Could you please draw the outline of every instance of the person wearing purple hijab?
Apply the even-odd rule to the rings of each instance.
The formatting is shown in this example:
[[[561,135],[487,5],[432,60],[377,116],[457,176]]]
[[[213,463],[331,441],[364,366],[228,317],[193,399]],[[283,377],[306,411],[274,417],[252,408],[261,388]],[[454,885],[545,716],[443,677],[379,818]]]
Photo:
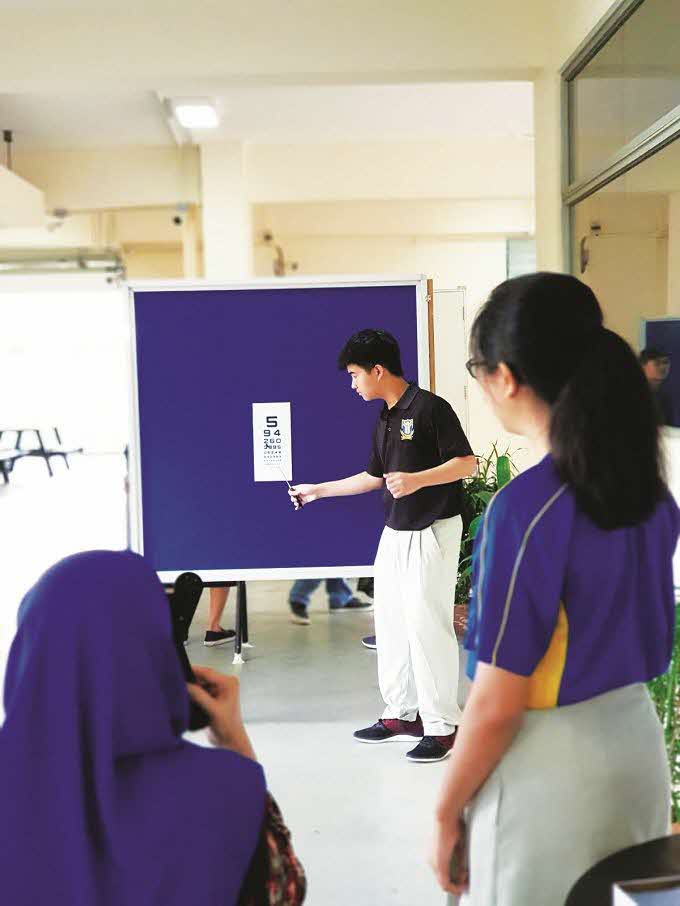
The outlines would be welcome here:
[[[0,901],[15,906],[224,906],[243,901],[239,895],[261,843],[269,802],[263,770],[255,760],[240,719],[236,681],[207,670],[198,672],[200,681],[208,681],[208,691],[192,687],[192,695],[208,707],[217,741],[227,746],[225,727],[232,721],[241,744],[219,749],[200,748],[181,738],[188,725],[189,697],[173,642],[167,600],[156,575],[140,556],[127,552],[96,551],[71,556],[50,568],[24,598],[7,666],[4,695],[6,719],[0,731]],[[197,794],[207,783],[211,797]]]

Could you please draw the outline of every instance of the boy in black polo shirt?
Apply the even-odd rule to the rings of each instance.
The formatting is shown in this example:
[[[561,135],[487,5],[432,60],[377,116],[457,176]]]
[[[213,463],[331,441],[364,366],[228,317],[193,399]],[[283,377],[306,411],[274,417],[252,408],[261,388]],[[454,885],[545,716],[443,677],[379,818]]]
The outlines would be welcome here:
[[[392,335],[383,330],[364,330],[353,336],[340,353],[338,365],[352,376],[352,387],[364,400],[383,399],[385,404],[375,427],[372,452],[366,471],[342,480],[313,485],[299,484],[289,492],[298,506],[323,498],[359,494],[385,487],[386,524],[376,557],[374,602],[380,691],[387,705],[381,719],[372,726],[354,733],[356,740],[367,743],[422,739],[406,756],[414,761],[438,761],[449,755],[461,715],[457,704],[458,648],[453,628],[453,605],[462,530],[461,509],[462,479],[473,474],[477,463],[457,417],[448,402],[404,379],[398,344]]]

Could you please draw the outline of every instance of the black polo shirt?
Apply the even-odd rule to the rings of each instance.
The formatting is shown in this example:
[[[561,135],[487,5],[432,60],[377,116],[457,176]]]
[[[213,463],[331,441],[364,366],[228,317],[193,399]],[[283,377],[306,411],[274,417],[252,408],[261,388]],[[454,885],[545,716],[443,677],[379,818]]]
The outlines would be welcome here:
[[[473,452],[457,416],[448,402],[411,382],[403,395],[392,409],[384,406],[375,426],[372,452],[366,471],[375,478],[390,472],[418,472],[436,467],[453,458],[471,456]],[[424,488],[405,497],[395,500],[385,486],[384,495],[387,526],[395,530],[414,531],[426,528],[438,520],[452,517],[461,513],[462,495],[462,481]]]

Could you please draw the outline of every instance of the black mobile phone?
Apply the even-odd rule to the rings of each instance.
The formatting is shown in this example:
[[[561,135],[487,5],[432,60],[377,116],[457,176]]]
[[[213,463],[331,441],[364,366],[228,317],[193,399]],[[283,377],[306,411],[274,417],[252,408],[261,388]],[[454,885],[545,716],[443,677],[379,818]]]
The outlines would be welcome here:
[[[203,588],[203,583],[199,576],[194,573],[188,572],[179,575],[174,584],[174,592],[167,595],[170,607],[174,644],[182,668],[183,674],[187,682],[196,683],[196,678],[190,664],[184,644],[188,637],[189,628],[195,613]],[[209,717],[205,711],[191,699],[188,729],[197,730],[206,727],[209,723]]]
[[[449,879],[451,882],[458,883],[459,865],[458,856],[455,847],[450,856],[449,869]]]

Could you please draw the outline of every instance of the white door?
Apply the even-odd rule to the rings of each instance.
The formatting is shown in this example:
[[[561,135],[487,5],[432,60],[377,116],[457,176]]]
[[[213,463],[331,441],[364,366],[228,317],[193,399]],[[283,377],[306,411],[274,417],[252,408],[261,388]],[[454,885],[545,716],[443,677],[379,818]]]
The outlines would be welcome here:
[[[469,435],[469,424],[467,390],[467,373],[465,367],[467,357],[467,346],[465,312],[465,287],[459,287],[455,289],[435,289],[433,303],[435,346],[435,392],[444,398],[451,404],[459,419],[465,432]]]

